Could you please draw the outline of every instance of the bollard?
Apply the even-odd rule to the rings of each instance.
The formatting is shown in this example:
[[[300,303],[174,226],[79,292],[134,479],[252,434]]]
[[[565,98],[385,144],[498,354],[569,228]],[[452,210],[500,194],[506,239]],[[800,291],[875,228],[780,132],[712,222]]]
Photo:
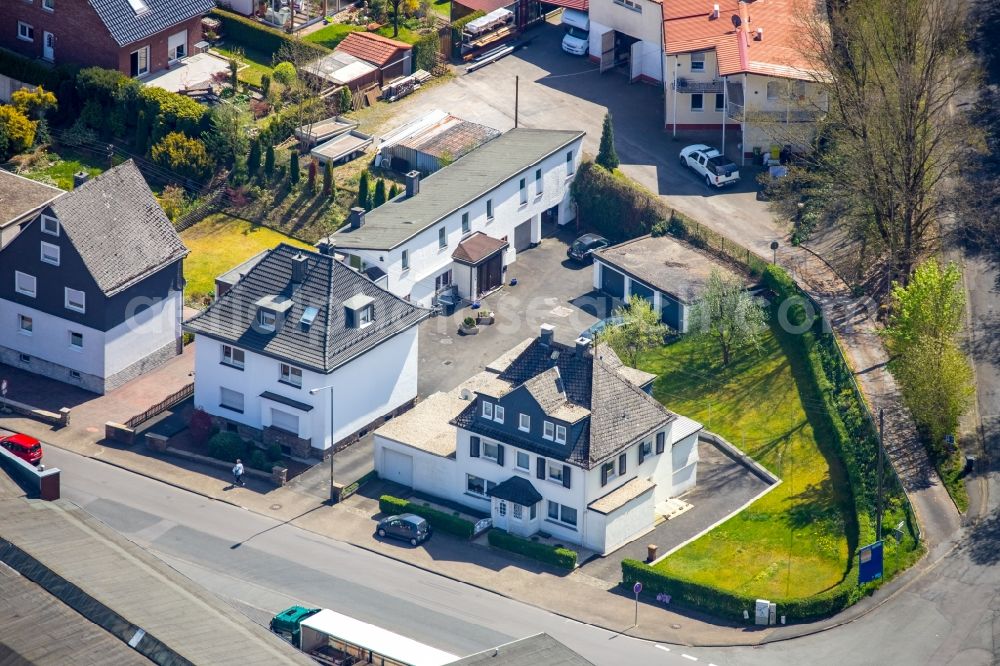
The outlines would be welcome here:
[[[652,562],[656,559],[657,555],[658,546],[655,544],[647,544],[647,562]]]

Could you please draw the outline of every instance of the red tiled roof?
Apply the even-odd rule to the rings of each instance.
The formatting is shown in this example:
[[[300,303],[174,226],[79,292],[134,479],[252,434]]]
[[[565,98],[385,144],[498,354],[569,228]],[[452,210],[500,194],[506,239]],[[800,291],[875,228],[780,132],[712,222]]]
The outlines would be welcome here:
[[[721,11],[717,19],[710,18],[715,0],[671,0],[664,3],[664,41],[668,55],[708,50],[715,50],[718,62],[718,74],[722,76],[745,72],[799,79],[811,78],[821,71],[821,65],[807,53],[811,18],[816,16],[814,0],[757,0],[753,2],[740,2],[736,0],[717,0]],[[754,37],[758,28],[763,29],[763,38],[758,42]],[[740,17],[740,28],[734,28],[733,16]]]
[[[403,50],[410,50],[412,46],[404,42],[394,40],[374,33],[360,32],[350,32],[345,39],[336,47],[335,51],[341,51],[378,66],[383,67],[399,58],[399,52]]]
[[[508,246],[507,242],[489,236],[481,232],[476,232],[459,244],[452,256],[453,259],[461,263],[474,265]]]

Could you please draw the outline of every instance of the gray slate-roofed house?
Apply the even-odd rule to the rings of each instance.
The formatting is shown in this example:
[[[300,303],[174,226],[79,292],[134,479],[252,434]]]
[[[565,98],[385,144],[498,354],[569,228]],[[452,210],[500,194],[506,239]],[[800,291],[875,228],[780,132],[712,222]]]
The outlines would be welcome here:
[[[669,500],[691,488],[697,481],[699,423],[668,410],[650,394],[655,375],[626,366],[609,346],[581,338],[572,346],[556,342],[552,326],[543,325],[539,336],[521,343],[459,389],[455,399],[435,398],[433,410],[423,410],[423,404],[375,434],[375,466],[379,476],[490,514],[494,526],[527,538],[540,531],[605,555],[650,529],[669,509]],[[442,447],[443,427],[433,421],[436,415],[454,428],[454,449]]]
[[[430,314],[395,296],[332,257],[282,244],[266,253],[208,308],[186,322],[184,327],[196,337],[195,403],[219,422],[236,426],[242,433],[283,447],[299,456],[320,455],[324,449],[351,438],[381,418],[408,407],[416,398],[417,370],[417,324]]]
[[[61,195],[42,208],[14,240],[0,251],[0,319],[11,324],[0,328],[0,359],[5,363],[100,393],[110,391],[181,353],[181,326],[183,302],[183,259],[188,252],[134,164],[130,160]]]
[[[193,53],[196,45],[202,40],[201,18],[216,5],[214,0],[60,0],[50,3],[39,1],[4,3],[4,11],[0,18],[0,45],[25,55],[60,64],[69,63],[119,70],[129,76],[142,77],[161,70]]]

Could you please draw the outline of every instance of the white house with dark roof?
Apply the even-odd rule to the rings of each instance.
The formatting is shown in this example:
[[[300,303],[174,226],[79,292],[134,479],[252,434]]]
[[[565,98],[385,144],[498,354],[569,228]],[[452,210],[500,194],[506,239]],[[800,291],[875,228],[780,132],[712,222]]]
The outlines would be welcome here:
[[[417,393],[417,324],[430,314],[375,285],[372,281],[332,257],[282,244],[258,258],[205,310],[184,323],[185,329],[195,335],[195,405],[216,418],[217,422],[244,435],[281,445],[288,453],[303,457],[320,454],[415,401]]]
[[[181,353],[181,326],[183,302],[182,261],[188,252],[136,167],[131,160],[54,198],[21,227],[20,233],[0,251],[0,362],[101,393],[110,391]]]
[[[650,530],[667,510],[667,501],[694,486],[697,480],[698,436],[701,424],[666,409],[648,393],[655,376],[624,365],[611,348],[580,338],[573,347],[555,342],[552,327],[544,324],[538,338],[527,339],[450,394],[435,394],[404,415],[380,427],[375,434],[375,467],[381,478],[392,480],[419,491],[490,513],[494,526],[526,538],[540,531],[605,555]]]
[[[474,300],[504,284],[508,265],[516,261],[517,254],[540,242],[543,220],[564,224],[576,218],[569,194],[571,183],[580,163],[583,132],[516,128],[486,143],[422,180],[416,170],[407,175],[407,187],[401,195],[368,212],[353,208],[349,225],[318,243],[322,251],[342,253],[356,270],[375,268],[384,273],[386,289],[423,307],[431,306],[440,292],[455,290],[462,299]]]

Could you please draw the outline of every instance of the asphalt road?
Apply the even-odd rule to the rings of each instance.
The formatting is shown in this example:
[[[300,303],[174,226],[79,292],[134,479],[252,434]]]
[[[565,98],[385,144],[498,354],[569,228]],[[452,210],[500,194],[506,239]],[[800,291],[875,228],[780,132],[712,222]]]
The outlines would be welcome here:
[[[544,630],[599,665],[656,664],[768,665],[773,664],[908,664],[961,665],[995,664],[1000,652],[1000,518],[984,522],[979,529],[966,536],[957,549],[892,600],[856,622],[816,635],[753,648],[693,648],[659,645],[582,624],[482,590],[428,573],[334,540],[219,502],[213,501],[54,447],[47,447],[46,463],[63,469],[63,495],[204,586],[260,620],[292,603],[331,608],[389,628],[444,650],[462,655]]]

